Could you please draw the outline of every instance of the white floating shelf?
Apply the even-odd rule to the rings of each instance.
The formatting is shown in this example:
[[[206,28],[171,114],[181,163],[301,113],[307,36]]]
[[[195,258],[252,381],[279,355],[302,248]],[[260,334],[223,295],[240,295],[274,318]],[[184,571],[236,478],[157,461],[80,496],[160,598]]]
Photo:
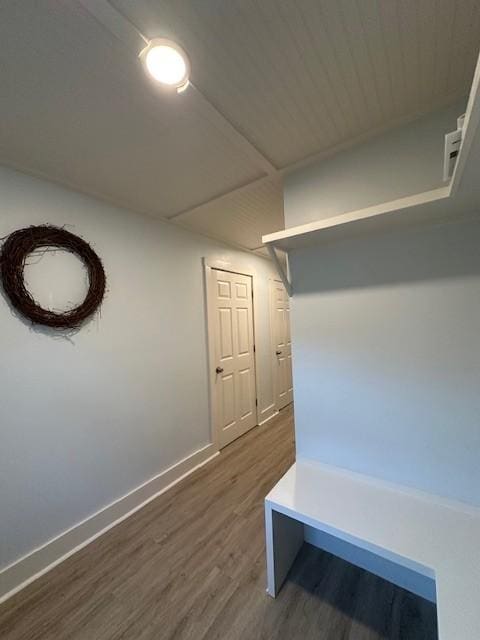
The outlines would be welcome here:
[[[332,217],[301,225],[267,235],[262,237],[263,243],[285,251],[292,249],[315,245],[335,239],[351,236],[361,232],[385,229],[400,221],[405,224],[413,221],[428,220],[435,216],[440,207],[446,213],[450,207],[446,207],[450,194],[450,185],[429,191]]]
[[[263,236],[263,242],[272,254],[273,249],[289,250],[317,245],[333,240],[370,232],[390,229],[400,226],[446,221],[468,214],[480,213],[480,133],[479,129],[480,113],[480,61],[477,66],[466,111],[462,142],[454,173],[449,184],[432,190],[328,218],[290,228]]]

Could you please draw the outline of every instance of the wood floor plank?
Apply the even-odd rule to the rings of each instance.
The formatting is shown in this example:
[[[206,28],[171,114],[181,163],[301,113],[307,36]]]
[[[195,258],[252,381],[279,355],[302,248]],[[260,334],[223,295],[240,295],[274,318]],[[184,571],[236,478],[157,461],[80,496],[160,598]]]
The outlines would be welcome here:
[[[278,598],[274,601],[266,595],[263,498],[294,461],[293,415],[289,407],[265,426],[256,428],[229,446],[214,460],[0,606],[0,639],[7,640],[296,640],[435,640],[437,636],[435,606],[331,555],[309,546],[304,546]]]

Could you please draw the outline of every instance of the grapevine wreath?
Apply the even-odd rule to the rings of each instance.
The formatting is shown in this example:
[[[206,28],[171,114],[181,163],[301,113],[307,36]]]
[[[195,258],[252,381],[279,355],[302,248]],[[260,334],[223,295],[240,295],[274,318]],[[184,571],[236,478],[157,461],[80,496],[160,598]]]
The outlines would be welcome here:
[[[86,241],[65,229],[51,225],[40,225],[20,229],[7,236],[1,248],[0,259],[0,271],[4,291],[14,308],[33,323],[59,329],[76,329],[89,317],[96,312],[102,302],[105,293],[106,277],[100,258]],[[28,256],[40,249],[49,250],[62,249],[76,255],[84,263],[88,276],[88,291],[83,302],[74,308],[64,311],[55,311],[43,308],[35,300],[25,285],[24,276],[24,269]]]

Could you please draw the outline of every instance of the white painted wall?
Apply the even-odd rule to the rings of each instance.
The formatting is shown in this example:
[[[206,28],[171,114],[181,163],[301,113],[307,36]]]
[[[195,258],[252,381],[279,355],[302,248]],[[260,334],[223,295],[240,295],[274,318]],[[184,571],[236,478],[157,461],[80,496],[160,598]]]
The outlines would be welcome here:
[[[472,221],[358,237],[290,253],[290,264],[293,280],[292,325],[297,454],[480,506],[480,250],[480,223]],[[414,192],[424,183],[422,188],[431,188],[441,173],[441,156],[434,172],[418,163],[430,155],[430,134],[445,117],[445,112],[342,154],[321,166],[295,174],[286,185],[286,217],[290,226],[306,221],[314,210],[328,216],[336,192],[338,208],[357,207]],[[403,155],[402,171],[390,171],[398,159],[396,142],[413,140],[417,131],[418,156]],[[455,107],[447,120],[454,126]]]
[[[466,104],[465,100],[409,124],[400,127],[318,163],[288,175],[285,184],[285,220],[287,228],[370,206],[443,186],[443,160],[444,134],[456,129],[456,118],[465,111]]]
[[[4,298],[0,296],[0,569],[130,491],[211,441],[207,376],[207,353],[202,256],[248,267],[256,273],[257,355],[260,383],[258,392],[260,411],[273,404],[268,298],[268,278],[276,275],[269,261],[219,244],[166,223],[140,216],[5,168],[0,168],[0,237],[26,225],[46,223],[64,225],[90,242],[104,261],[109,289],[99,317],[91,322],[69,340],[56,337],[51,331],[33,330],[12,314]],[[62,305],[73,290],[78,300],[83,290],[78,265],[74,258],[59,255],[46,258],[31,274],[33,287],[40,300]]]
[[[480,260],[480,222],[454,224],[348,240],[315,250],[293,253],[291,264],[295,293],[292,302],[292,321],[294,356],[294,394],[296,406],[297,450],[299,454],[441,495],[480,505]]]

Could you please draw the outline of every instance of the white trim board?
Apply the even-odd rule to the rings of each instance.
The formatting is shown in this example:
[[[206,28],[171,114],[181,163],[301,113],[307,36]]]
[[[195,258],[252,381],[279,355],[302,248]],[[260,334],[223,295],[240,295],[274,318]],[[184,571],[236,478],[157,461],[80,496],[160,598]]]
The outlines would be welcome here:
[[[136,512],[199,468],[220,454],[214,444],[209,444],[191,454],[92,515],[68,529],[0,571],[0,603],[2,603],[78,551]]]
[[[261,420],[258,424],[258,426],[262,426],[268,422],[273,418],[279,414],[279,412],[276,408],[275,404],[271,404],[263,410],[261,411],[261,415],[262,419]],[[264,417],[263,418],[264,414],[270,414],[266,416],[268,417]]]

